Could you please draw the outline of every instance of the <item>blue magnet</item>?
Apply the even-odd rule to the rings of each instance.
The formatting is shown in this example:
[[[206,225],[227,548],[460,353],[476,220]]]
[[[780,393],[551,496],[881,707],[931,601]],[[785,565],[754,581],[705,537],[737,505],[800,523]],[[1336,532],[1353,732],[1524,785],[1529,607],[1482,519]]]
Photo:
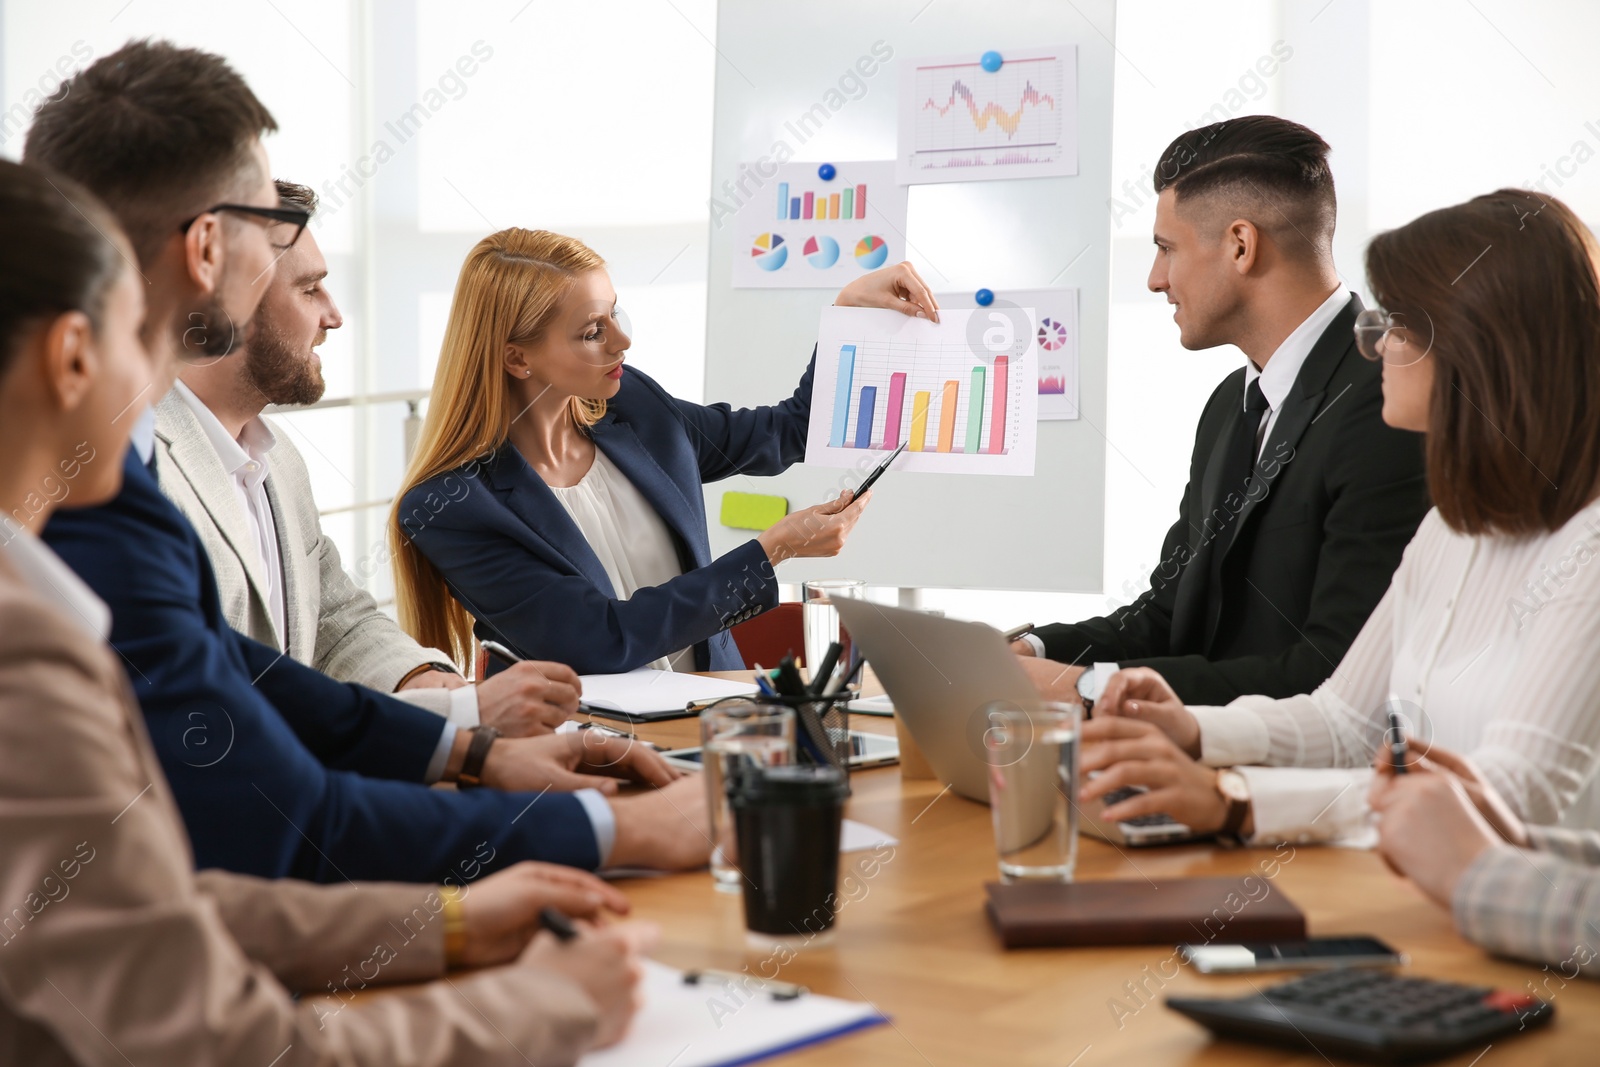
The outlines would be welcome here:
[[[829,163],[825,163],[819,166],[818,171],[819,178],[824,181],[832,181],[836,176],[837,172],[835,166]]]
[[[991,50],[984,53],[980,58],[980,64],[985,71],[992,73],[997,72],[1001,67],[1003,63],[1003,58],[999,52]]]
[[[977,290],[974,296],[975,301],[979,306],[986,307],[991,305],[994,299],[994,294],[990,289],[984,288]]]

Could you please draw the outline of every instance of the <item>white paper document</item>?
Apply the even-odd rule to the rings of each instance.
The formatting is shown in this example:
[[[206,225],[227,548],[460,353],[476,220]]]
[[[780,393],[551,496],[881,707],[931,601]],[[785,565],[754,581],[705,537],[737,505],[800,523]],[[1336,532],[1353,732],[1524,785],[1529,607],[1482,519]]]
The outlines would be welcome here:
[[[893,836],[870,825],[846,818],[842,820],[840,853],[847,853],[872,850],[882,847],[892,847],[899,844],[899,840]]]
[[[769,163],[741,164],[737,192],[743,192],[732,220],[732,285],[736,288],[821,288],[837,290],[863,274],[906,258],[907,189],[896,182],[893,160],[830,163],[832,177],[823,180],[821,163]],[[714,225],[726,224],[720,210],[714,206]]]
[[[900,60],[897,178],[904,184],[978,181],[1078,174],[1077,49],[1069,46],[1000,49],[1003,63],[996,71],[985,70],[978,47],[963,54]]]
[[[753,1062],[888,1021],[870,1005],[809,993],[792,1000],[775,1000],[755,987],[703,980],[699,985],[685,984],[680,970],[647,959],[643,983],[643,1006],[622,1043],[587,1054],[579,1061],[580,1067],[725,1067]]]
[[[896,471],[1027,476],[1034,474],[1037,428],[1037,327],[1030,309],[992,319],[978,310],[942,310],[939,323],[889,310],[827,307],[821,316],[805,462],[818,466],[857,468],[863,476],[902,442],[909,445],[893,465]]]
[[[725,697],[753,695],[759,691],[753,682],[734,681],[693,674],[643,668],[627,673],[581,675],[582,704],[587,707],[635,715],[683,711],[690,702],[710,701]]]

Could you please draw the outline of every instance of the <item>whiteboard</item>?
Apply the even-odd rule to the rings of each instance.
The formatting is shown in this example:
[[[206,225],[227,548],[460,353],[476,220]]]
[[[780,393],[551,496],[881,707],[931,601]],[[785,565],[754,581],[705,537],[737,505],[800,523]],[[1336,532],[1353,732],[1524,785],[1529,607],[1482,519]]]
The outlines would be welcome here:
[[[905,242],[910,259],[936,293],[1068,286],[1080,289],[1080,419],[1040,424],[1034,477],[984,477],[891,471],[877,484],[872,503],[839,558],[787,561],[778,569],[781,582],[845,576],[884,586],[1096,592],[1102,585],[1105,475],[1106,354],[1108,334],[1114,0],[1008,0],[990,3],[868,0],[823,0],[781,5],[759,0],[721,0],[718,15],[705,398],[741,407],[779,402],[791,393],[809,358],[821,311],[834,295],[824,290],[733,289],[731,282],[736,228],[717,209],[739,196],[769,196],[739,165],[772,158],[781,143],[800,161],[892,159],[896,153],[899,65],[923,56],[1052,45],[1077,46],[1079,174],[1065,177],[911,186]],[[704,487],[713,555],[722,555],[754,535],[719,523],[722,494],[730,490],[784,495],[794,511],[832,497],[859,479],[836,469],[795,467],[775,478],[735,477]]]

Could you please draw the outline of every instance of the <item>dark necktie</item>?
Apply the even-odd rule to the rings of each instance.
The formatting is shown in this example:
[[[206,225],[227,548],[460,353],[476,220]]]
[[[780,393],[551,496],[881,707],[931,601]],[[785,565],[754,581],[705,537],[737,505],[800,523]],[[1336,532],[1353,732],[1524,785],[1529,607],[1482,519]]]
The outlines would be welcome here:
[[[1256,462],[1260,427],[1268,406],[1257,379],[1250,382],[1245,395],[1245,408],[1232,436],[1228,441],[1217,492],[1203,526],[1212,539],[1207,605],[1206,634],[1208,643],[1214,635],[1223,600],[1222,575],[1222,558],[1234,535],[1233,527],[1246,499]]]

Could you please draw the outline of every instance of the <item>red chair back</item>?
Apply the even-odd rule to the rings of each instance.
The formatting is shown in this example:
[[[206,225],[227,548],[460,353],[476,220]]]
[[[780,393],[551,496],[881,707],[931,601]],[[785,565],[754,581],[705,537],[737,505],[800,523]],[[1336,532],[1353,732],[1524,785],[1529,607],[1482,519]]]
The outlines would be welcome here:
[[[743,657],[746,669],[754,669],[756,662],[767,668],[775,667],[791,651],[799,664],[804,660],[804,646],[801,603],[782,603],[771,609],[731,628],[730,632]]]

